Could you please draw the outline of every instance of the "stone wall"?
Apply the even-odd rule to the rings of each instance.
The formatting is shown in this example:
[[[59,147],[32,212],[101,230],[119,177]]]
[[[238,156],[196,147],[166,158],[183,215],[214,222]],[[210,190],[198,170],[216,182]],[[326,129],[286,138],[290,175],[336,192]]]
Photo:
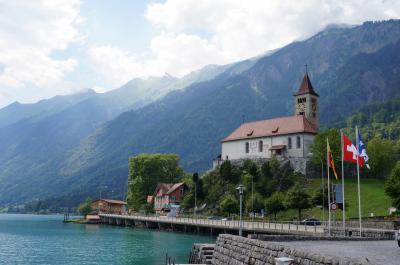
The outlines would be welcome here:
[[[232,235],[222,234],[217,239],[212,264],[217,265],[274,265],[276,257],[288,257],[294,259],[296,265],[308,265],[337,264],[366,265],[368,264],[357,260],[341,258],[340,257],[324,256],[307,251],[300,251],[293,248],[281,245],[275,243],[251,239]]]
[[[379,238],[363,237],[343,237],[343,234],[338,233],[337,236],[333,237],[321,236],[314,236],[292,235],[280,235],[258,234],[250,234],[249,233],[248,238],[264,241],[283,242],[294,241],[321,241],[319,240],[328,241],[370,241],[383,240],[387,240],[389,239],[383,237]]]
[[[212,259],[214,251],[215,245],[216,244],[210,244],[197,243],[193,244],[189,259],[189,264],[212,264]]]
[[[369,238],[375,240],[394,240],[395,238],[395,231],[386,230],[388,231],[380,230],[363,230],[362,233],[362,237],[365,238]],[[359,234],[359,229],[355,228],[346,228],[346,237],[351,238],[355,237],[359,237],[360,233]],[[332,229],[331,227],[331,236],[334,237],[342,237],[343,235],[343,230],[341,229]],[[324,227],[324,234],[328,236],[328,229]]]

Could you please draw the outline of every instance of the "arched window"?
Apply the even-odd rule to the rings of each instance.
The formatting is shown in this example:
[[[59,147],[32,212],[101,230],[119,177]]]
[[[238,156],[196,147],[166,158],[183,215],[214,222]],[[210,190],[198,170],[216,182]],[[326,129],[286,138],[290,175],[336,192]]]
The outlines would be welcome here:
[[[288,142],[288,149],[292,149],[292,138],[290,137],[287,138]]]
[[[297,148],[301,148],[301,140],[300,136],[297,136],[297,139],[296,144]]]
[[[263,142],[261,139],[259,142],[259,152],[263,152]]]
[[[246,142],[245,145],[245,153],[249,153],[249,142]]]

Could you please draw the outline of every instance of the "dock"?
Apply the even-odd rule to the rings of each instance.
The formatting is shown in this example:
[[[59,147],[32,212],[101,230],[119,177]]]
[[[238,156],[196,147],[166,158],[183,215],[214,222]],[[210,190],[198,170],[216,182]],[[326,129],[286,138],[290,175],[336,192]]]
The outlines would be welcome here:
[[[142,227],[146,228],[188,232],[207,233],[214,235],[221,233],[238,234],[240,223],[239,221],[217,220],[196,218],[176,217],[156,216],[134,215],[99,214],[102,223],[105,224],[120,226]],[[254,233],[261,234],[285,234],[308,235],[324,235],[324,226],[295,224],[288,222],[270,222],[258,221],[252,222],[248,221],[244,221],[242,227],[243,233],[248,234]]]

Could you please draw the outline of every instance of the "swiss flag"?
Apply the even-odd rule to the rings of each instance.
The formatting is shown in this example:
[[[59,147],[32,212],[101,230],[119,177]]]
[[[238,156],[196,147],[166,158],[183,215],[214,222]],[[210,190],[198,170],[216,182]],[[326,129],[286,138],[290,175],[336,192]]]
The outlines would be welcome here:
[[[364,164],[364,159],[361,157],[359,155],[356,147],[351,141],[345,134],[342,134],[343,150],[342,149],[343,155],[343,160],[346,161],[356,164],[357,164],[357,157],[359,161],[359,165],[361,168]]]

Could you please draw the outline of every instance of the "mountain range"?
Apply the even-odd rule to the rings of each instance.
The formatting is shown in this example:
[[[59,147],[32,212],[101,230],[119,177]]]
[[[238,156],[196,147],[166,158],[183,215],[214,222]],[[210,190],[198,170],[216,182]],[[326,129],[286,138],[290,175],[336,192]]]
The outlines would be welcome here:
[[[212,159],[218,156],[220,151],[219,141],[244,121],[292,115],[293,111],[293,93],[298,87],[304,74],[304,65],[307,64],[312,83],[320,97],[321,124],[326,128],[368,105],[386,101],[400,96],[400,20],[366,22],[358,26],[330,27],[305,40],[295,42],[272,52],[233,64],[221,66],[208,66],[179,79],[167,75],[160,78],[135,79],[119,89],[100,94],[90,90],[76,95],[60,96],[33,104],[12,104],[0,110],[0,205],[16,204],[39,199],[55,201],[58,206],[74,205],[87,196],[98,197],[100,192],[109,197],[123,197],[126,187],[128,164],[128,157],[141,153],[177,153],[185,170],[202,172],[210,168]]]

